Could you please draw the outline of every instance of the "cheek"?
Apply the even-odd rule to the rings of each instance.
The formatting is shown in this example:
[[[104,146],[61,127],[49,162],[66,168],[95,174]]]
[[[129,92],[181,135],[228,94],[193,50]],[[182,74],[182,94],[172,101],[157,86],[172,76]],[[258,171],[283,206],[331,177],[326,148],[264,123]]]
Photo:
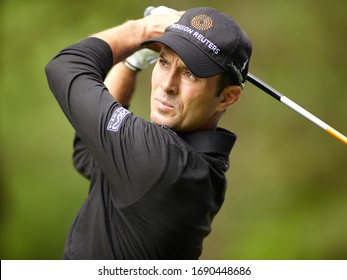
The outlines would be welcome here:
[[[181,112],[185,123],[190,123],[196,125],[203,123],[208,119],[214,114],[215,110],[214,106],[212,105],[213,101],[211,100],[207,100],[203,98],[199,95],[192,95],[182,101],[183,107]]]
[[[187,107],[189,107],[189,111],[194,112],[196,112],[196,114],[208,114],[211,112],[215,111],[215,108],[216,98],[206,98],[206,93],[202,93],[201,95],[193,95],[189,96],[188,100],[186,100]]]
[[[156,63],[152,71],[151,81],[152,85],[152,89],[158,87],[160,84],[161,79],[162,81],[162,74],[159,68],[158,63]]]
[[[151,82],[152,92],[153,90],[153,89],[157,87],[157,84],[156,84],[158,80],[157,75],[158,77],[158,74],[156,70],[156,66],[157,67],[156,65],[153,69],[151,78]]]

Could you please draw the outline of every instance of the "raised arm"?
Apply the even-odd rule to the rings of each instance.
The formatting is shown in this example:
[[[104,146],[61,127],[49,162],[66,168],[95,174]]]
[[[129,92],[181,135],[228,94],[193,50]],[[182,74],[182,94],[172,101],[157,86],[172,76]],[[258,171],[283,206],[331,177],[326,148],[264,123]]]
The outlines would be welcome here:
[[[130,103],[136,84],[136,78],[138,71],[145,69],[151,63],[155,62],[157,56],[154,51],[147,49],[143,49],[138,51],[137,51],[128,57],[123,61],[124,63],[119,62],[115,65],[113,67],[108,74],[104,82],[113,97],[126,108],[129,107]],[[161,18],[163,14],[169,15],[169,22],[176,20],[177,15],[181,15],[183,13],[176,13],[176,11],[166,7],[158,7],[151,13],[160,15]],[[154,28],[155,32],[153,33],[154,37],[163,32],[167,24],[165,19],[160,27],[160,21],[156,21],[157,27]],[[109,36],[105,31],[94,36],[105,39]],[[108,42],[113,45],[112,36]],[[151,16],[149,23],[156,17]]]
[[[116,64],[126,58],[133,53],[141,48],[140,43],[145,40],[162,35],[166,28],[171,24],[178,21],[183,12],[177,12],[168,14],[151,15],[138,20],[131,20],[121,25],[95,34],[91,36],[101,39],[110,45],[113,55],[113,63]]]
[[[123,161],[120,153],[120,158],[116,156],[123,142],[123,133],[116,133],[110,132],[109,127],[116,123],[113,118],[120,112],[129,116],[128,112],[122,110],[121,106],[128,105],[126,96],[114,98],[104,84],[105,77],[114,64],[121,62],[130,55],[141,48],[140,43],[144,40],[162,34],[166,27],[179,19],[180,13],[169,15],[155,15],[136,20],[130,20],[119,26],[100,32],[64,49],[55,56],[46,66],[46,72],[49,85],[63,111],[75,130],[82,143],[95,161],[92,165],[85,165],[92,162],[85,157],[85,153],[75,151],[74,160],[80,172],[86,166],[88,170],[93,167],[94,163],[101,167],[111,182],[115,178],[114,174],[123,170]],[[137,118],[130,118],[129,126],[133,125]],[[122,69],[126,75],[134,75],[127,69]],[[86,177],[90,176],[89,172],[83,172]],[[117,80],[122,83],[122,78]]]
[[[104,82],[104,83],[115,100],[122,104],[123,107],[128,108],[135,89],[136,83],[137,72],[133,71],[128,68],[121,61],[115,65],[113,67],[109,72]]]

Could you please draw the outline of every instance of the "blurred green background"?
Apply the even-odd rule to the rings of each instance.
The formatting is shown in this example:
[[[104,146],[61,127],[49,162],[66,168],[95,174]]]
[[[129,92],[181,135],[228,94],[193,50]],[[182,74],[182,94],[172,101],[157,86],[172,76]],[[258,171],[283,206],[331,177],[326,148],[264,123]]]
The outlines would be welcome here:
[[[44,66],[58,51],[90,34],[121,23],[127,19],[140,17],[147,6],[165,5],[181,10],[199,6],[212,6],[233,16],[243,27],[252,39],[254,48],[250,71],[342,133],[347,133],[346,113],[347,107],[347,16],[347,2],[342,0],[321,1],[305,0],[277,1],[273,0],[225,1],[182,1],[56,0],[3,0],[0,5],[1,35],[1,70],[0,77],[1,117],[0,165],[0,259],[60,259],[69,226],[87,194],[88,182],[74,171],[71,161],[73,131],[50,92],[44,73]],[[215,220],[212,233],[206,240],[202,259],[347,259],[347,151],[346,146],[249,83],[240,101],[227,112],[221,125],[237,133],[239,137],[231,156],[231,167],[228,173],[229,188],[224,206]],[[148,120],[148,105],[151,70],[139,74],[138,93],[132,103],[132,110]]]

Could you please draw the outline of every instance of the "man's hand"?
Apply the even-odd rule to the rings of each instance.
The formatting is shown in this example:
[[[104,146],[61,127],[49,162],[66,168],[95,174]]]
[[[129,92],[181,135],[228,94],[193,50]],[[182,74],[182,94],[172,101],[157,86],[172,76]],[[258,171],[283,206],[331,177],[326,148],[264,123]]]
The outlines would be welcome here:
[[[141,71],[142,70],[148,67],[149,64],[152,64],[156,62],[158,55],[158,53],[152,50],[146,48],[135,52],[135,53],[128,57],[124,62],[125,66],[131,70],[135,72]]]
[[[167,6],[161,6],[157,7],[149,6],[151,7],[147,7],[144,12],[144,16],[154,15],[161,14],[166,14],[175,13],[178,11],[171,8],[165,7]]]
[[[152,27],[150,29],[152,33],[148,38],[149,39],[155,37],[161,36],[164,32],[167,27],[176,22],[177,22],[184,13],[184,11],[177,11],[170,8],[164,6],[160,6],[149,11],[149,15],[144,18],[147,22],[147,26],[148,26]]]
[[[130,55],[141,48],[140,43],[148,39],[162,35],[168,26],[178,21],[184,12],[175,12],[177,11],[167,14],[155,14],[136,20],[129,20],[121,25],[92,35],[92,37],[96,37],[105,41],[111,47],[113,55],[113,62],[115,64],[123,60]]]
[[[151,64],[155,63],[157,59],[158,55],[158,51],[159,50],[155,51],[145,48],[138,51],[128,57],[124,62],[125,66],[131,70],[135,72],[137,72],[145,69]],[[147,16],[154,15],[173,14],[177,13],[177,11],[173,9],[169,8],[165,6],[160,6],[156,8],[151,6],[145,9],[144,14],[145,18]]]

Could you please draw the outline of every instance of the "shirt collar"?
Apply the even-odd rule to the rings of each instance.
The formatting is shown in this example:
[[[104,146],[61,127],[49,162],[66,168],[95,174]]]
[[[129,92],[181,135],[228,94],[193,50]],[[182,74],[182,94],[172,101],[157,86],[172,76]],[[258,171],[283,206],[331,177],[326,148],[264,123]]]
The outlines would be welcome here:
[[[214,153],[219,154],[225,156],[229,156],[230,153],[235,143],[237,136],[233,133],[227,130],[218,127],[216,131],[201,131],[183,134],[179,136],[184,140],[198,152],[205,153]]]

